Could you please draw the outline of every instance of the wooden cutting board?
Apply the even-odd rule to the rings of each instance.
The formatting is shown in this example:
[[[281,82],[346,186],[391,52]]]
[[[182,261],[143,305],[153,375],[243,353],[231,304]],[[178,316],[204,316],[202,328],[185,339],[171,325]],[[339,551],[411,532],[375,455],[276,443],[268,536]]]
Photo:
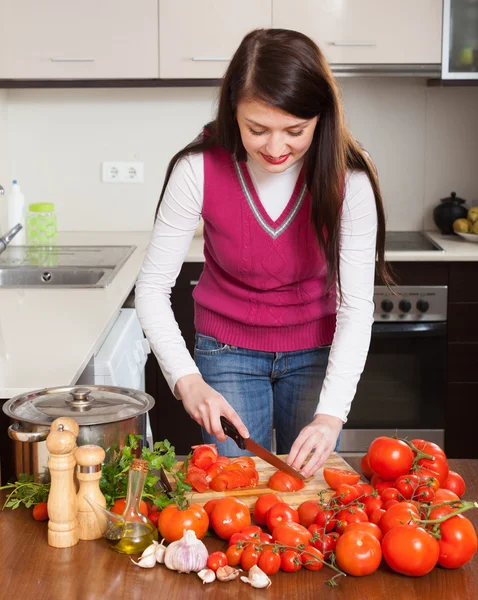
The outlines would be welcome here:
[[[245,488],[221,492],[217,492],[209,490],[203,493],[193,492],[191,495],[191,502],[201,505],[212,499],[233,496],[241,499],[250,508],[254,507],[255,502],[259,496],[269,493],[278,493],[284,501],[296,508],[298,505],[307,500],[316,500],[318,493],[322,490],[329,490],[330,494],[333,492],[328,487],[323,477],[323,468],[330,467],[349,470],[354,470],[336,453],[332,453],[322,468],[319,469],[313,477],[306,480],[304,488],[297,492],[275,492],[266,486],[270,476],[278,470],[261,459],[257,457],[253,457],[259,474],[259,480],[258,485],[254,488]],[[182,461],[176,464],[178,471],[182,466]],[[280,458],[285,459],[287,455],[280,455]],[[174,485],[173,481],[171,477],[170,481],[173,487]]]

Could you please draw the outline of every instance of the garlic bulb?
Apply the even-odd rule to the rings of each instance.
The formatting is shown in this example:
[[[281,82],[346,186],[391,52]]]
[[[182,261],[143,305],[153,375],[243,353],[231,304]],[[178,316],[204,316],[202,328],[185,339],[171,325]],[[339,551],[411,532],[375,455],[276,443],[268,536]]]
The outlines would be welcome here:
[[[216,575],[214,571],[206,568],[198,572],[198,575],[203,582],[203,584],[209,583],[213,582],[216,578]]]
[[[249,570],[248,577],[240,576],[242,581],[249,584],[253,587],[258,588],[267,588],[271,585],[271,581],[267,575],[256,565],[255,565]]]
[[[170,544],[166,549],[164,560],[166,567],[172,570],[175,570],[181,573],[198,572],[204,569],[207,565],[208,553],[207,549],[203,542],[197,539],[195,532],[192,530],[184,530],[183,537],[179,540]]]

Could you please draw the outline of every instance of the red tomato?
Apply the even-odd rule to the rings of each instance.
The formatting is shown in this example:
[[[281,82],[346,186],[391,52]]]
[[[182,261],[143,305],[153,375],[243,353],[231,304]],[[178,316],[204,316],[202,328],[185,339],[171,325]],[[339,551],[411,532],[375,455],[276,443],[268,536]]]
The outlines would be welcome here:
[[[434,477],[427,477],[419,479],[421,485],[426,485],[431,488],[436,492],[440,487],[439,481]]]
[[[428,502],[432,501],[435,495],[435,492],[433,488],[427,485],[420,485],[416,490],[413,499],[422,502]]]
[[[244,551],[244,547],[239,548],[236,544],[229,546],[226,552],[226,556],[228,561],[228,565],[233,566],[240,565],[242,555]]]
[[[365,454],[361,460],[361,470],[363,475],[366,479],[370,481],[374,473],[370,466],[368,456],[368,454]]]
[[[315,547],[322,552],[326,560],[328,560],[330,556],[335,550],[337,542],[340,536],[339,532],[332,532],[325,535],[325,538],[321,536],[313,542],[314,547]]]
[[[398,500],[399,498],[399,491],[395,488],[385,488],[381,493],[380,495],[384,503],[388,502],[390,500]]]
[[[324,478],[326,482],[331,489],[336,490],[340,485],[345,483],[349,485],[353,485],[357,484],[360,478],[359,474],[353,471],[335,468],[324,468],[323,472]]]
[[[250,544],[245,548],[243,553],[241,557],[241,567],[245,570],[250,570],[253,566],[257,565],[261,555],[261,551],[257,549],[257,548],[254,544]]]
[[[228,563],[227,555],[223,552],[217,551],[209,555],[207,562],[207,568],[212,570],[212,571],[216,572],[219,567],[225,567]]]
[[[446,520],[440,524],[440,528],[441,538],[438,542],[440,553],[438,560],[439,565],[446,568],[458,568],[469,562],[474,555],[477,549],[477,536],[474,528],[471,522],[462,515],[457,515]]]
[[[324,558],[322,553],[316,547],[308,545],[304,549],[303,553],[299,556],[302,564],[306,569],[316,571],[320,570],[323,566],[324,562]]]
[[[344,534],[356,531],[366,532],[371,534],[378,539],[380,543],[383,537],[383,533],[381,529],[376,524],[369,522],[359,522],[357,523],[352,523],[348,525],[345,529]]]
[[[340,484],[337,489],[335,493],[333,494],[332,498],[336,499],[337,503],[343,505],[347,505],[356,500],[359,494],[356,488],[348,484]]]
[[[250,525],[241,530],[241,533],[251,538],[254,538],[259,539],[260,534],[263,533],[262,528],[256,525]]]
[[[363,510],[355,506],[351,508],[346,508],[338,512],[336,516],[337,520],[337,523],[335,527],[338,532],[342,534],[348,525],[352,523],[364,522],[368,522],[368,517],[364,510]]]
[[[378,475],[375,474],[372,478],[371,483],[373,487],[377,491],[379,495],[386,489],[395,487],[394,486],[394,481],[392,480],[385,480],[381,479]]]
[[[251,540],[251,538],[247,535],[241,532],[237,532],[239,533],[235,533],[229,538],[228,543],[229,546],[238,544],[238,542],[243,542]]]
[[[218,499],[211,499],[205,503],[203,509],[207,512],[208,516],[209,518],[212,512],[212,511],[217,503]]]
[[[321,527],[325,527],[327,533],[333,530],[335,526],[337,521],[334,517],[334,511],[330,509],[326,509],[321,506],[317,514],[316,519],[316,524]]]
[[[432,502],[432,504],[451,500],[458,500],[460,499],[458,495],[454,492],[450,490],[442,488],[441,488],[436,491],[435,496]]]
[[[346,531],[338,540],[335,552],[338,566],[346,573],[353,576],[363,576],[368,575],[376,571],[380,564],[382,557],[382,552],[380,542],[375,536],[370,533],[362,531]]]
[[[370,522],[380,526],[380,523],[383,516],[386,512],[384,509],[380,508],[381,509],[376,509],[371,513],[369,518]]]
[[[403,502],[390,507],[382,517],[380,521],[379,525],[385,535],[390,529],[402,524],[409,524],[415,526],[411,514],[418,518],[419,516],[419,512],[416,506],[409,502]]]
[[[49,519],[48,514],[47,502],[40,502],[34,506],[33,511],[33,518],[38,521],[45,521]]]
[[[265,550],[260,557],[258,563],[258,567],[267,575],[272,575],[278,572],[280,568],[281,564],[281,560],[280,555],[276,552],[272,550]]]
[[[268,488],[272,489],[279,492],[293,492],[298,491],[304,487],[304,481],[298,478],[292,476],[282,471],[276,471],[270,478],[268,482]]]
[[[288,572],[295,572],[301,569],[302,565],[298,552],[291,550],[287,550],[281,554],[281,570]]]
[[[264,532],[262,532],[259,536],[259,541],[262,543],[268,543],[273,542],[273,538],[272,535]]]
[[[223,466],[227,466],[231,461],[228,457],[219,455],[217,458],[216,463],[219,463],[225,465]]]
[[[183,537],[184,529],[189,529],[194,530],[198,539],[203,538],[207,531],[209,526],[209,519],[205,510],[200,506],[196,504],[191,504],[187,509],[181,510],[175,505],[170,505],[163,509],[159,514],[158,527],[162,537],[168,542],[176,541]]]
[[[380,496],[368,495],[360,501],[364,504],[364,509],[369,518],[374,511],[374,510],[382,508],[383,504],[383,501]]]
[[[298,523],[290,522],[284,522],[275,527],[272,533],[272,537],[277,542],[289,546],[308,545],[312,538],[312,534],[304,527]]]
[[[251,524],[251,518],[249,509],[245,503],[238,499],[233,497],[226,497],[219,499],[211,514],[211,524],[218,537],[227,540],[235,533],[238,533]]]
[[[299,520],[300,524],[307,528],[311,525],[316,522],[317,513],[318,513],[320,509],[320,505],[318,501],[314,500],[309,500],[300,504],[298,508]]]
[[[382,436],[375,439],[370,446],[368,451],[369,463],[372,470],[381,478],[385,480],[394,480],[401,475],[408,473],[413,463],[414,455],[410,447],[404,441],[388,437]]]
[[[209,485],[205,475],[195,472],[189,472],[185,480],[188,483],[199,493],[204,493],[208,488],[209,490]]]
[[[421,439],[414,439],[410,441],[417,449],[427,454],[435,456],[439,455],[446,459],[445,453],[440,446],[435,443],[431,442]]]
[[[374,490],[373,489],[372,485],[367,483],[359,483],[354,486],[359,489],[360,489],[361,493],[361,495],[367,496],[372,494]]]
[[[416,475],[410,474],[400,476],[396,479],[394,484],[399,493],[403,497],[400,499],[404,499],[408,500],[412,498],[415,491],[419,485],[419,479]]]
[[[194,449],[193,454],[191,460],[194,465],[202,469],[206,470],[212,465],[216,462],[218,455],[217,449],[211,445],[200,445]]]
[[[151,512],[149,513],[148,518],[155,527],[158,527],[158,524],[160,513],[159,511],[154,511],[156,512]]]
[[[294,522],[299,523],[299,518],[298,511],[288,504],[283,502],[275,504],[271,506],[267,512],[266,519],[268,529],[272,532],[277,526],[283,522],[290,521]]]
[[[412,472],[420,478],[425,477],[435,477],[439,482],[441,487],[442,487],[448,475],[449,470],[446,458],[439,456],[434,456],[432,460],[428,459],[420,459]]]
[[[224,471],[215,477],[210,483],[210,487],[212,490],[222,492],[222,491],[236,489],[242,487],[251,487],[251,479],[242,468],[237,470]]]
[[[385,535],[382,542],[382,549],[384,558],[388,565],[395,571],[404,575],[413,576],[421,576],[426,574],[432,570],[437,563],[440,552],[438,541],[422,528],[405,525],[397,525],[388,531]]]
[[[245,469],[249,469],[251,468],[255,470],[256,465],[253,458],[249,456],[241,456],[231,460],[227,468],[235,468],[239,467]]]
[[[462,497],[466,490],[466,486],[463,478],[457,473],[453,471],[449,471],[446,479],[443,484],[443,488],[452,491],[460,497]]]
[[[120,498],[115,501],[113,507],[110,509],[113,513],[121,515],[125,512],[126,506],[126,498]],[[140,513],[147,517],[148,517],[148,506],[145,501],[142,500],[140,503]]]
[[[393,506],[400,503],[399,500],[395,500],[393,499],[388,501],[383,505],[383,509],[386,511],[392,506]]]
[[[266,494],[259,497],[256,501],[254,507],[253,515],[255,523],[259,525],[266,525],[266,516],[267,512],[272,505],[283,501],[278,495],[274,494]]]

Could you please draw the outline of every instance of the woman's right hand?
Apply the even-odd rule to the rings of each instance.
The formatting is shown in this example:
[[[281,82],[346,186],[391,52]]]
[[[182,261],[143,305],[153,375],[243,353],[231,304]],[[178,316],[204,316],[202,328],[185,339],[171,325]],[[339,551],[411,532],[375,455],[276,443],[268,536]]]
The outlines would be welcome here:
[[[249,437],[249,432],[237,413],[221,394],[220,394],[205,382],[201,375],[197,374],[192,374],[181,377],[177,382],[175,388],[175,396],[182,400],[184,406],[189,415],[203,427],[210,434],[215,435],[219,442],[227,441],[227,437],[224,433],[220,420],[221,415],[226,417],[237,429],[241,435],[245,438]]]

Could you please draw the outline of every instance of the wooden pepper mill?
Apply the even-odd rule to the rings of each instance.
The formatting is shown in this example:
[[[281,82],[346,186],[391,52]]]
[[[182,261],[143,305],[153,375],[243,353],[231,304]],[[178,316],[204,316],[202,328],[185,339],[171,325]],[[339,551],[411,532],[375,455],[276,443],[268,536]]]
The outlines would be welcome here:
[[[48,512],[49,516],[48,531],[48,544],[53,547],[64,548],[74,546],[78,541],[77,502],[74,478],[75,459],[72,452],[76,446],[76,436],[64,427],[61,423],[56,430],[51,430],[46,440],[46,444],[50,454],[48,462],[51,479],[51,485],[48,500]]]
[[[73,418],[69,417],[59,417],[52,422],[50,427],[50,431],[54,431],[58,430],[59,425],[63,425],[64,429],[69,431],[73,433],[76,439],[79,434],[79,425],[77,421]],[[77,493],[79,488],[79,484],[75,470],[74,479]],[[75,441],[75,447],[72,452],[74,452],[77,446]]]
[[[84,497],[86,495],[104,508],[106,508],[106,499],[100,490],[99,483],[101,476],[101,464],[105,458],[105,453],[104,449],[96,445],[84,445],[76,448],[74,455],[77,463],[76,474],[79,481],[79,490],[77,496],[77,501],[78,511],[77,515],[78,525],[78,534],[80,540],[93,540],[102,537],[102,533],[96,516],[91,506]]]

